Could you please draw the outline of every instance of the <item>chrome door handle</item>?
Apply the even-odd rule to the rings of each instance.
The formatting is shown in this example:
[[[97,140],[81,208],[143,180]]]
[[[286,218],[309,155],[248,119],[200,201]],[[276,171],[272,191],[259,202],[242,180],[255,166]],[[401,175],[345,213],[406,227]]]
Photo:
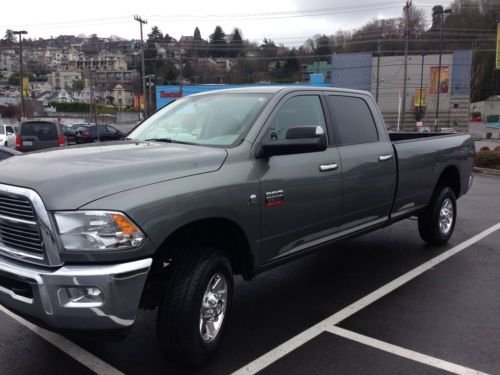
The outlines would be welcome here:
[[[383,155],[379,156],[379,161],[387,161],[391,159],[392,159],[393,155],[391,154],[387,155]]]
[[[334,170],[338,168],[338,165],[335,163],[331,163],[333,164],[326,164],[320,165],[319,170],[320,168],[320,172],[324,172]]]

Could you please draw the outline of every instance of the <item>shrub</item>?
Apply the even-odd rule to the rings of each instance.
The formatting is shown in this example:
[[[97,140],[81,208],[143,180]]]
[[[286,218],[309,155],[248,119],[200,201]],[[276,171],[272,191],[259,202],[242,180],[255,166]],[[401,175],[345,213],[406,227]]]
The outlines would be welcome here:
[[[476,154],[476,156],[475,165],[478,167],[496,169],[500,169],[500,151],[484,151]]]

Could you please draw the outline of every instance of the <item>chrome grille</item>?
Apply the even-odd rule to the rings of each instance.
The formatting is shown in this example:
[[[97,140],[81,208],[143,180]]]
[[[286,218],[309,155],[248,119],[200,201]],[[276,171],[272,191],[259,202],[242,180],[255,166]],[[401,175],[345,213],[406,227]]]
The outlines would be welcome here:
[[[24,220],[32,221],[36,220],[35,214],[31,203],[26,197],[18,196],[7,195],[0,193],[0,215],[11,217]]]
[[[40,232],[36,214],[31,201],[25,196],[0,192],[0,251],[7,255],[38,261],[44,261],[44,247],[43,238]]]

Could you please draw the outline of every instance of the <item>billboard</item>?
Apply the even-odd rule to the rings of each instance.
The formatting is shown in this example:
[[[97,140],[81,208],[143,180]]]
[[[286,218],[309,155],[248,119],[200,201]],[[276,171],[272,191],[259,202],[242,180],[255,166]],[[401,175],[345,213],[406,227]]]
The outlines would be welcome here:
[[[440,74],[439,73],[439,67],[430,67],[430,79],[429,94],[437,94],[439,88],[439,93],[448,93],[449,85],[449,66],[442,66]],[[438,77],[439,79],[439,85],[438,82]]]

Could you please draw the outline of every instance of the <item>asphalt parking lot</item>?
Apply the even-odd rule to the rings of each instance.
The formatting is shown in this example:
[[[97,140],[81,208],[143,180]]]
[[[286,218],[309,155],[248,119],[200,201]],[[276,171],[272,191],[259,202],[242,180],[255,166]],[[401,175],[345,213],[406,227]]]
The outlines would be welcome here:
[[[229,323],[219,354],[209,363],[196,371],[176,367],[162,359],[157,346],[155,330],[156,312],[141,312],[129,337],[119,342],[70,341],[19,321],[0,310],[0,374],[92,373],[161,374],[204,374],[251,373],[261,370],[266,374],[310,374],[477,373],[500,374],[500,177],[476,176],[472,190],[458,201],[458,224],[449,245],[437,249],[427,247],[419,237],[416,221],[407,220],[382,230],[328,248],[261,275],[251,282],[237,280],[232,319]]]

